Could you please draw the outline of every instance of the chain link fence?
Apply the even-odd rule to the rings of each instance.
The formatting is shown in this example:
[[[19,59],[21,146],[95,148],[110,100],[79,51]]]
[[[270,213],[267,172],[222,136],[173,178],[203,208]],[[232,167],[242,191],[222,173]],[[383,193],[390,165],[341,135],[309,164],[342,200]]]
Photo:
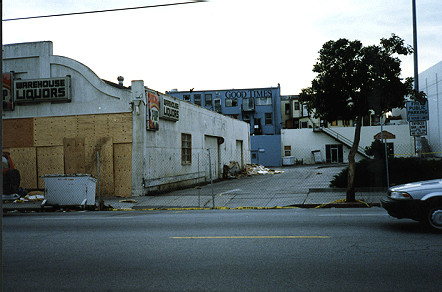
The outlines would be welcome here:
[[[85,156],[77,159],[86,161],[76,168],[74,163],[76,158],[68,158],[72,161],[66,164],[66,155],[61,155],[55,147],[51,153],[48,149],[35,149],[33,158],[38,163],[34,166],[29,163],[30,149],[9,149],[21,176],[21,193],[7,201],[19,203],[37,201],[45,205],[74,206],[85,208],[99,207],[102,200],[112,197],[123,199],[131,198],[134,185],[141,186],[147,196],[164,198],[156,204],[152,199],[150,206],[177,206],[190,205],[198,207],[212,207],[226,204],[227,200],[240,202],[244,198],[255,198],[258,205],[269,204],[264,202],[277,198],[289,206],[314,190],[330,190],[330,183],[333,178],[346,168],[346,153],[342,153],[342,161],[337,155],[337,161],[327,161],[323,156],[321,163],[316,163],[314,153],[307,149],[294,149],[291,154],[295,157],[293,165],[286,165],[279,167],[266,167],[248,164],[249,160],[240,153],[227,153],[221,145],[215,144],[207,148],[190,148],[188,153],[183,148],[146,150],[144,156],[132,157],[130,144],[113,144],[105,142],[98,148],[85,149]],[[440,161],[442,157],[442,147],[423,148],[417,153],[408,145],[394,145],[393,149],[388,148],[390,158],[418,157],[423,160],[431,160]],[[142,181],[134,181],[132,176],[134,169],[132,164],[141,164],[144,172]],[[192,196],[194,202],[184,204]],[[163,200],[170,195],[170,201]]]

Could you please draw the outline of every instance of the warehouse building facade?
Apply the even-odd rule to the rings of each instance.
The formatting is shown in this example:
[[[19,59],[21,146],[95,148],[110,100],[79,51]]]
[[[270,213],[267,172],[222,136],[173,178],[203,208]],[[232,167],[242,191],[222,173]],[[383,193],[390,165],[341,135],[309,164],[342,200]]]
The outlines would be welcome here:
[[[84,173],[99,176],[101,196],[139,196],[156,191],[164,191],[221,178],[223,165],[235,161],[243,167],[250,162],[250,137],[248,124],[177,99],[146,87],[143,81],[132,81],[129,87],[123,86],[121,77],[119,84],[100,79],[93,71],[79,62],[69,58],[53,55],[52,41],[3,45],[3,148],[11,153],[16,166],[21,172],[23,189],[44,189],[44,182],[41,177],[50,174],[67,174]]]

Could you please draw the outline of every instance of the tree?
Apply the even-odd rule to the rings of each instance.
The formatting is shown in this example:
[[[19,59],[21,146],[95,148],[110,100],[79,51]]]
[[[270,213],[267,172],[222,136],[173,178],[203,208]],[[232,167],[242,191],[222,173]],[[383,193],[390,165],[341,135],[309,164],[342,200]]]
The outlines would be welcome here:
[[[407,55],[413,52],[412,47],[404,45],[404,41],[393,33],[389,39],[380,39],[380,45],[363,46],[359,40],[351,41],[344,39],[326,42],[319,52],[320,56],[312,69],[317,75],[311,83],[311,87],[302,89],[300,96],[301,102],[305,103],[309,112],[314,113],[315,118],[320,118],[329,122],[341,119],[348,120],[354,120],[355,132],[353,143],[348,156],[349,166],[346,198],[347,202],[355,201],[354,179],[355,169],[355,157],[359,145],[362,122],[362,118],[372,111],[377,115],[381,115],[395,108],[403,108],[405,104],[405,96],[413,94],[413,79],[408,77],[404,80],[400,78],[401,69],[399,55]]]

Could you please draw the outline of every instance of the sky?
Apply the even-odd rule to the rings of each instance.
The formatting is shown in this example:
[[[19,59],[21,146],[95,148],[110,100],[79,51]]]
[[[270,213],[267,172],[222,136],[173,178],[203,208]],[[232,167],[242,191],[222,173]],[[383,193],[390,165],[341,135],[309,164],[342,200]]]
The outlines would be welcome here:
[[[113,12],[3,22],[3,44],[42,41],[52,41],[55,55],[65,56],[76,60],[87,66],[101,78],[117,83],[117,76],[125,77],[124,85],[129,86],[131,80],[144,80],[146,86],[161,92],[177,89],[183,91],[191,89],[204,90],[253,88],[281,86],[281,95],[297,95],[304,87],[309,87],[314,76],[312,69],[319,55],[319,51],[325,42],[342,38],[361,41],[365,45],[379,44],[380,38],[388,38],[393,33],[404,39],[406,44],[413,45],[412,0],[334,0],[295,1],[291,0],[213,0],[204,2],[172,6]],[[3,0],[3,19],[141,6],[175,3],[169,0],[94,0]],[[442,6],[439,0],[417,0],[418,64],[420,73],[442,60]],[[413,77],[413,56],[401,57],[403,77]]]

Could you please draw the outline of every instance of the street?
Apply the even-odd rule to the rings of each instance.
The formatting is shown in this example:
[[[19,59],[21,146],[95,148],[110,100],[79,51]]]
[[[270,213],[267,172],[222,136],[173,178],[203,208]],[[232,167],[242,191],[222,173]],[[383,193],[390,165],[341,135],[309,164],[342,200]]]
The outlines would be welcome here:
[[[438,291],[441,286],[442,234],[431,232],[418,223],[410,220],[399,220],[389,217],[383,209],[375,207],[358,209],[312,209],[244,210],[165,211],[97,212],[11,214],[3,217],[3,291]]]

